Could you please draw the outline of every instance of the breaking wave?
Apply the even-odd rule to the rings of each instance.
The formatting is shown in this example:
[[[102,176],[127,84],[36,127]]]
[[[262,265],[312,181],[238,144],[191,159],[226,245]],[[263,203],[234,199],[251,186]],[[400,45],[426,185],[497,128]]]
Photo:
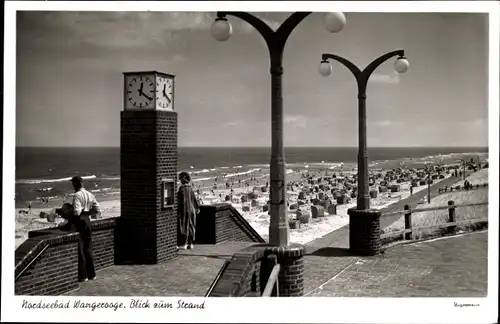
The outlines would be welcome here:
[[[49,179],[21,179],[16,181],[16,184],[36,184],[49,183],[53,183],[69,181],[73,178],[71,177],[63,177],[65,178]],[[86,180],[90,179],[94,179],[98,178],[94,175],[89,175],[91,176],[82,176],[82,178]]]

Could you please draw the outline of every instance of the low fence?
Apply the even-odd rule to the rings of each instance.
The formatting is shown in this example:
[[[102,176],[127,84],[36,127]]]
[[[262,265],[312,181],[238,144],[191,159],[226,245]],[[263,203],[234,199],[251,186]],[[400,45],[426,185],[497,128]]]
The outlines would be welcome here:
[[[405,205],[403,210],[387,213],[382,216],[404,215],[404,229],[390,231],[381,235],[382,243],[388,243],[399,239],[410,240],[415,239],[418,232],[429,231],[427,232],[438,231],[443,231],[439,234],[452,234],[456,232],[459,227],[465,225],[472,226],[481,224],[486,225],[488,221],[487,209],[484,218],[484,213],[480,212],[478,218],[475,211],[471,213],[464,211],[468,209],[484,206],[488,207],[488,202],[472,203],[456,205],[454,201],[450,200],[447,206],[432,207],[418,208],[412,209],[409,205]],[[415,214],[427,212],[431,211],[435,212],[447,209],[447,213],[440,215],[433,215],[433,217],[427,217],[419,226],[415,226],[414,218]],[[463,215],[457,214],[457,210],[463,210]]]
[[[442,193],[461,191],[476,190],[482,188],[488,187],[488,183],[485,183],[481,184],[472,185],[468,188],[466,188],[463,186],[457,185],[459,186],[453,186],[441,188],[438,189],[439,193],[440,194],[444,194]]]

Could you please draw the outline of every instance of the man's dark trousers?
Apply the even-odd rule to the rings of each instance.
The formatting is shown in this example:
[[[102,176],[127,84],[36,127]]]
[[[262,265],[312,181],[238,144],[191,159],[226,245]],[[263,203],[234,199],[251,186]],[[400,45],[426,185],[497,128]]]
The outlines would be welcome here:
[[[75,217],[74,221],[72,225],[73,229],[77,231],[80,235],[78,250],[78,257],[79,255],[78,265],[79,279],[82,280],[88,279],[92,279],[96,276],[95,270],[93,254],[92,242],[91,237],[91,225],[89,215],[82,213],[79,217]]]

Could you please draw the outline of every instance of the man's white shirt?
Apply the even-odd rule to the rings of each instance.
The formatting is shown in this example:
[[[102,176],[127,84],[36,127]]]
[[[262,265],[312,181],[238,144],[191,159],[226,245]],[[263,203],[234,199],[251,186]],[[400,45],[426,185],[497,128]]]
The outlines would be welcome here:
[[[94,195],[82,187],[81,189],[74,194],[73,201],[73,206],[77,215],[79,215],[83,212],[90,212],[92,209],[92,213],[96,213],[100,212],[100,207]]]

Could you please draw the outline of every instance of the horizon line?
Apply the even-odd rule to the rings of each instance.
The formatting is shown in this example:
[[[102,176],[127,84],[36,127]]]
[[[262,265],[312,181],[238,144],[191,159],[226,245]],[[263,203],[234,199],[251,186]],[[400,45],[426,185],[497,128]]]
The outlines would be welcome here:
[[[371,146],[367,149],[374,148],[481,148],[485,148],[489,149],[489,145],[483,146],[459,146],[455,145],[445,146],[431,146],[427,145],[417,146],[412,145],[410,146]],[[120,148],[120,146],[46,146],[48,145],[40,146],[20,146],[16,145],[15,148]],[[213,146],[185,145],[183,146],[178,146],[178,148],[262,148],[271,149],[271,146]],[[289,146],[284,146],[284,148],[358,148],[358,146],[322,146],[314,145],[315,146],[308,145],[302,146],[294,145]]]

